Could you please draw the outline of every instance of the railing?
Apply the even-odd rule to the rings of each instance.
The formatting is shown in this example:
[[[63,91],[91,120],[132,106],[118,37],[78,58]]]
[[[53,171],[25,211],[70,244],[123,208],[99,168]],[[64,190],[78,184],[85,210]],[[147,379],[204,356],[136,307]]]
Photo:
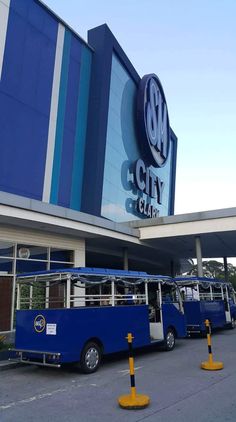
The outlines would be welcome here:
[[[198,300],[198,296],[197,295],[195,296],[191,294],[185,294],[183,300],[190,301]]]
[[[91,302],[95,304],[98,304],[102,306],[110,306],[114,305],[125,304],[129,303],[132,304],[138,304],[145,303],[146,299],[146,296],[141,294],[125,294],[123,295],[119,294],[115,294],[114,296],[109,294],[103,295],[104,294],[99,294],[97,295],[83,295],[85,296],[77,295],[71,295],[70,298],[70,302],[73,303],[78,303],[78,302],[91,304]]]
[[[227,298],[223,297],[221,293],[208,293],[202,292],[198,295],[196,292],[195,295],[190,294],[192,293],[185,294],[183,300],[186,301],[207,300],[208,301],[223,300]]]
[[[146,304],[146,294],[123,294],[125,295],[117,294],[113,295],[109,294],[94,294],[86,295],[70,295],[70,305],[74,307],[89,306],[111,306],[132,304],[133,305]],[[27,298],[20,298],[19,309],[26,308],[33,309],[35,304],[40,307],[43,306],[50,309],[50,305],[60,304],[61,306],[66,307],[67,302],[65,297],[61,297],[37,298],[33,298],[29,297]]]
[[[56,304],[60,303],[64,308],[66,303],[65,298],[61,297],[55,297],[45,298],[39,299],[41,298],[27,297],[23,298],[21,298],[20,301],[19,306],[21,307],[18,309],[22,309],[22,307],[29,309],[31,309],[39,307],[47,307],[50,305]]]
[[[215,300],[224,300],[224,299],[221,293],[208,293],[203,292],[199,293],[199,295],[200,300],[214,301]]]

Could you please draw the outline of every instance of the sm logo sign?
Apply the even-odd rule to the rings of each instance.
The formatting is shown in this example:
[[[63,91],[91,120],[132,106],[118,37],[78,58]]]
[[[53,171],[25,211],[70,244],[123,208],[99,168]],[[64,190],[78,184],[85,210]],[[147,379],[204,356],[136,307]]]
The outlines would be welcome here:
[[[138,92],[137,105],[138,129],[138,133],[139,141],[143,156],[146,158],[147,164],[152,165],[156,167],[160,167],[164,166],[168,157],[170,138],[169,140],[170,133],[168,113],[164,92],[158,77],[154,74],[146,75],[141,79]]]
[[[40,314],[41,315],[37,315],[34,320],[34,328],[37,333],[42,333],[44,330],[46,326],[46,321],[44,316]]]

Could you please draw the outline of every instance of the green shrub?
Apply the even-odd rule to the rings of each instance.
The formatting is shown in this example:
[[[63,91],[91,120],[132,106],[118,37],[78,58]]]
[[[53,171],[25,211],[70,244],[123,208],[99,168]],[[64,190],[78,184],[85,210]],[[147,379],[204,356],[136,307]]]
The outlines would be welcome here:
[[[2,335],[0,335],[0,350],[4,349],[5,347],[5,343],[4,343],[6,339],[6,336]]]

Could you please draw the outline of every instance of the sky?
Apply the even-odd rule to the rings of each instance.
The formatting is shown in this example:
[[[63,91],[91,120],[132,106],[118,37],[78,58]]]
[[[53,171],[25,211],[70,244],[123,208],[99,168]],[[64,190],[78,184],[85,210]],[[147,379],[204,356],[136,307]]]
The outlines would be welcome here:
[[[236,184],[236,26],[236,0],[121,0],[117,1],[105,0],[86,0],[43,0],[46,4],[87,41],[87,30],[106,22],[141,77],[145,74],[156,73],[161,81],[166,97],[169,114],[170,124],[178,138],[177,172],[176,179],[175,214],[232,207],[236,206],[235,188]]]

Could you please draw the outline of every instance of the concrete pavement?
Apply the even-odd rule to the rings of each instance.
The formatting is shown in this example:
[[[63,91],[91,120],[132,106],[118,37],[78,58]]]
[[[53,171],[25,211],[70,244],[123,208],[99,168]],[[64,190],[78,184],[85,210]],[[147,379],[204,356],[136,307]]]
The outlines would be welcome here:
[[[31,421],[38,422],[61,421],[74,422],[111,422],[125,421],[170,422],[184,422],[190,420],[194,422],[235,422],[236,408],[235,394],[236,388],[236,366],[235,362],[236,330],[226,330],[214,334],[212,340],[213,360],[221,360],[224,364],[224,370],[211,372],[200,369],[201,362],[207,359],[207,340],[202,338],[194,339],[179,340],[173,352],[163,352],[153,348],[135,355],[136,379],[137,392],[149,395],[151,399],[150,406],[142,410],[130,411],[119,408],[117,402],[118,396],[129,393],[129,382],[128,361],[127,357],[119,356],[107,358],[97,373],[90,375],[83,375],[73,368],[56,369],[52,368],[40,368],[25,365],[9,371],[0,372],[0,420],[4,422],[26,422]]]

